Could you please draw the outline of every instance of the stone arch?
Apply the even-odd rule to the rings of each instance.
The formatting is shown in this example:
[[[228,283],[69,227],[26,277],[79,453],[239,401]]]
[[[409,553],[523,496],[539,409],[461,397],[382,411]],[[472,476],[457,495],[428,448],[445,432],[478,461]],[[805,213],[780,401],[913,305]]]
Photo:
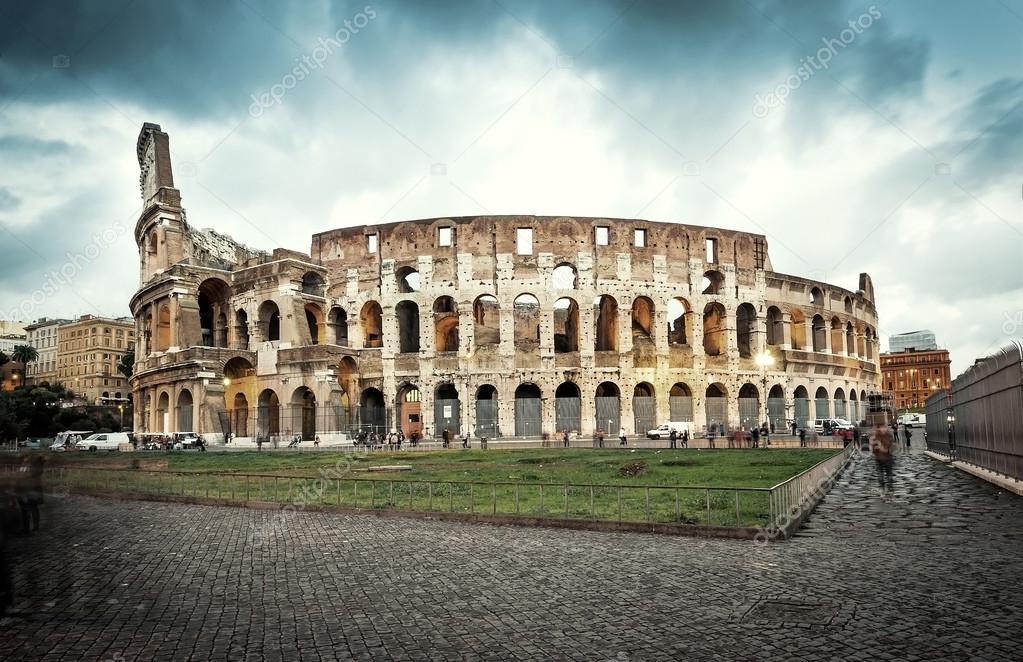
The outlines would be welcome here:
[[[847,322],[845,330],[845,349],[847,355],[854,355],[856,352],[856,340],[854,328],[851,322]]]
[[[226,361],[223,367],[223,373],[225,377],[233,381],[255,376],[255,369],[251,362],[245,357],[237,356]]]
[[[304,294],[320,297],[324,297],[325,287],[325,282],[323,276],[319,273],[315,271],[309,271],[303,274],[301,281],[301,291]]]
[[[232,401],[230,414],[231,428],[236,437],[249,437],[248,422],[248,403],[246,395],[242,392],[237,392]]]
[[[176,406],[177,422],[177,431],[182,432],[189,432],[193,431],[193,398],[190,389],[182,389],[178,395]]]
[[[167,351],[171,345],[172,334],[170,306],[166,303],[162,303],[158,308],[157,318],[156,347],[156,351]]]
[[[553,309],[554,325],[554,347],[555,353],[569,353],[579,351],[579,306],[573,298],[563,297],[555,301]]]
[[[618,345],[618,304],[614,297],[607,295],[602,295],[594,299],[594,321],[595,327],[594,340],[594,351],[617,351]]]
[[[357,363],[351,356],[344,356],[339,362],[337,372],[338,382],[347,393],[351,394],[357,392],[357,383],[359,376]]]
[[[763,411],[761,407],[760,394],[759,390],[754,384],[747,382],[742,385],[738,393],[739,423],[740,428],[750,430],[760,426]]]
[[[657,427],[657,412],[656,391],[654,386],[648,382],[639,382],[634,386],[632,403],[633,413],[633,432],[638,435],[645,435],[648,431]]]
[[[728,414],[728,393],[726,387],[720,383],[711,383],[706,387],[704,400],[707,431],[713,434],[723,434],[729,429]]]
[[[347,347],[349,343],[348,340],[348,318],[347,313],[341,306],[334,306],[329,309],[327,321],[328,333],[329,339],[333,340],[334,344]]]
[[[171,431],[170,416],[169,394],[164,390],[157,398],[157,431],[166,433]]]
[[[531,293],[522,293],[515,298],[513,303],[514,319],[514,341],[516,345],[524,344],[535,345],[539,343],[540,329],[539,319],[540,315],[539,299]]]
[[[824,303],[824,294],[821,288],[815,286],[811,288],[809,295],[809,304],[816,307],[823,307]]]
[[[655,313],[655,309],[653,301],[649,297],[643,296],[639,296],[634,299],[632,306],[631,314],[632,324],[631,323],[633,338],[652,338]]]
[[[560,384],[555,391],[555,430],[560,433],[566,432],[577,433],[581,430],[581,404],[580,391],[578,385],[570,381],[565,381]]]
[[[709,270],[704,273],[701,283],[701,293],[708,295],[719,294],[723,292],[725,281],[724,275],[720,271],[714,270]]]
[[[553,269],[552,276],[552,289],[557,290],[572,290],[578,288],[578,273],[576,267],[570,263],[564,262],[559,264]]]
[[[852,298],[848,295],[844,297],[844,311],[849,314],[852,314],[854,309],[853,302]]]
[[[833,399],[834,403],[834,418],[848,419],[846,399],[846,395],[843,388],[840,387],[835,390]]]
[[[300,434],[303,440],[313,440],[316,435],[317,403],[315,395],[308,387],[302,385],[295,388],[290,399],[291,410],[289,430],[289,434]]]
[[[668,325],[668,339],[669,345],[678,345],[682,346],[689,345],[692,339],[692,309],[688,301],[680,296],[668,300],[667,311],[669,320]]]
[[[200,283],[197,289],[197,302],[199,310],[199,316],[201,345],[209,347],[228,347],[228,340],[227,318],[226,312],[230,310],[231,289],[227,282],[219,278],[207,278]]]
[[[784,344],[784,323],[782,311],[776,306],[770,306],[767,311],[766,320],[766,331],[767,333],[766,344],[773,346]]]
[[[375,387],[369,387],[362,390],[359,400],[359,417],[360,431],[368,434],[374,432],[379,435],[386,434],[386,408],[383,393]]]
[[[808,346],[806,330],[805,317],[801,310],[797,309],[792,309],[790,314],[791,316],[791,347],[795,350],[806,350]]]
[[[435,340],[435,351],[440,352],[454,352],[458,350],[459,342],[459,319],[457,305],[454,299],[449,296],[441,296],[436,299],[433,305]]]
[[[257,421],[256,430],[257,438],[266,440],[281,434],[280,400],[276,392],[272,389],[263,389],[257,399]]]
[[[396,397],[397,422],[396,429],[401,431],[408,438],[413,432],[422,433],[421,403],[422,399],[421,391],[415,384],[405,383],[398,389]]]
[[[475,436],[480,437],[494,438],[500,436],[499,421],[499,404],[497,388],[491,384],[482,384],[477,388],[475,396]]]
[[[718,356],[725,352],[727,340],[727,318],[724,306],[718,302],[710,302],[705,306],[703,318],[703,341],[704,351],[707,356]]]
[[[755,344],[755,336],[757,332],[757,313],[755,307],[749,303],[743,303],[737,308],[736,315],[736,336],[737,346],[740,357],[745,358],[751,358]]]
[[[542,393],[540,387],[533,383],[527,382],[518,385],[514,393],[514,414],[515,436],[520,437],[533,437],[540,436],[542,429]]]
[[[395,307],[395,313],[398,329],[398,352],[403,353],[414,353],[420,351],[420,321],[418,304],[410,300],[402,300]]]
[[[279,309],[276,303],[271,300],[266,300],[260,306],[258,312],[258,323],[260,330],[260,334],[264,341],[277,341],[281,340],[281,318]]]
[[[497,298],[489,293],[477,297],[473,303],[474,337],[476,346],[500,344],[500,306]]]
[[[325,340],[324,334],[325,324],[322,310],[319,305],[312,303],[307,303],[304,308],[306,321],[310,339],[310,344],[315,345],[323,343]]]
[[[460,414],[461,404],[458,391],[454,384],[449,382],[445,382],[437,385],[434,396],[434,411],[435,437],[441,437],[444,430],[448,430],[452,439],[462,432]]]
[[[823,385],[817,388],[815,395],[815,418],[830,418],[830,403],[828,391]]]
[[[403,293],[411,293],[420,291],[421,287],[421,277],[418,271],[414,268],[410,266],[402,266],[395,273],[398,292]]]
[[[243,309],[238,309],[235,313],[235,336],[237,348],[244,350],[249,350],[250,337],[248,323],[248,313]]]
[[[831,349],[834,354],[840,354],[844,353],[842,350],[844,343],[844,328],[840,319],[835,315],[830,322],[830,331]]]
[[[812,350],[815,352],[824,352],[827,345],[827,338],[826,340],[827,328],[824,319],[821,315],[817,314],[813,316],[811,323],[812,339]]]
[[[364,338],[364,347],[369,348],[382,348],[382,310],[378,302],[371,300],[365,303],[362,308],[360,314],[360,322],[363,330]]]
[[[599,384],[595,391],[595,429],[604,432],[607,436],[616,437],[620,430],[620,400],[621,396],[619,387],[614,382],[606,381]]]
[[[669,420],[675,422],[691,422],[694,420],[693,409],[693,401],[692,392],[688,384],[682,382],[678,382],[673,385],[669,391]]]

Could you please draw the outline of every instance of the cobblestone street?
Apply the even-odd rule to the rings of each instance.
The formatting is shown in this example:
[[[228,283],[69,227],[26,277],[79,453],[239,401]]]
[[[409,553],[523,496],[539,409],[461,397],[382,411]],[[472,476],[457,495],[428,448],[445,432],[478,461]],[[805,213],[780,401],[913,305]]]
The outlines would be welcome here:
[[[13,540],[19,614],[2,622],[2,660],[221,660],[441,659],[710,660],[788,659],[1017,660],[1023,647],[1023,500],[916,453],[898,457],[895,497],[887,504],[876,495],[873,463],[856,459],[796,539],[778,544],[494,526],[310,513],[291,516],[280,531],[253,547],[253,534],[275,517],[275,512],[82,498],[48,500],[41,535]]]

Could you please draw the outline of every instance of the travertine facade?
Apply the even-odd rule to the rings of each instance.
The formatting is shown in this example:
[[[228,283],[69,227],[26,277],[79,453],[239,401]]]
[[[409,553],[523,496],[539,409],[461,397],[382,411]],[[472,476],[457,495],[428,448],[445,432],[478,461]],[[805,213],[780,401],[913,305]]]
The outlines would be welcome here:
[[[270,254],[252,251],[221,235],[188,227],[172,175],[167,134],[147,123],[137,142],[145,207],[134,232],[140,249],[141,283],[131,303],[139,338],[135,375],[136,431],[198,430],[214,438],[232,432],[240,439],[298,434],[330,441],[361,428],[421,430],[430,437],[444,428],[476,435],[531,435],[568,429],[587,434],[599,427],[614,435],[621,425],[630,434],[669,420],[692,421],[697,432],[707,425],[749,426],[765,419],[765,403],[773,423],[824,416],[855,417],[866,393],[879,387],[874,292],[869,276],[862,273],[857,291],[773,272],[763,235],[645,220],[520,216],[441,218],[340,229],[314,235],[309,255],[279,249]],[[755,359],[766,352],[775,362],[767,371]]]
[[[106,318],[83,314],[79,319],[57,326],[57,380],[91,404],[104,405],[127,405],[130,401],[130,388],[128,379],[117,369],[123,355],[133,350],[135,343],[135,328],[130,318]]]

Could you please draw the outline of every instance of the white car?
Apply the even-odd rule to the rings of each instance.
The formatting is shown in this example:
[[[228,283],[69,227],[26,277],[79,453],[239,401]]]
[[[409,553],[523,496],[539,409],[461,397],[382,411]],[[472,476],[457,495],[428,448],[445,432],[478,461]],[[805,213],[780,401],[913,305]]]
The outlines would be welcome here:
[[[95,433],[76,443],[76,450],[82,450],[95,451],[99,450],[118,451],[120,444],[130,443],[129,436],[125,433]]]
[[[926,414],[921,414],[911,413],[909,414],[905,414],[899,417],[899,424],[900,424],[907,428],[920,427],[926,427]]]
[[[670,437],[671,431],[675,430],[677,435],[681,436],[683,432],[690,429],[693,424],[689,422],[669,422],[661,425],[656,428],[646,432],[647,438],[656,440],[663,437],[666,438]]]

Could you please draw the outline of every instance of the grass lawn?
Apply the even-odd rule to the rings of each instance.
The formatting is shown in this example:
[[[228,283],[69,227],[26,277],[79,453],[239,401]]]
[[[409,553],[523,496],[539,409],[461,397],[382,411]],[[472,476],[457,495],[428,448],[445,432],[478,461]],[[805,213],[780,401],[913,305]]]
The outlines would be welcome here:
[[[70,482],[95,489],[266,501],[301,507],[310,503],[351,507],[633,521],[700,523],[733,526],[763,524],[768,520],[767,493],[735,491],[726,488],[769,488],[838,452],[834,449],[727,450],[569,449],[476,450],[382,453],[302,452],[166,453],[131,456],[168,460],[164,472],[132,471],[109,472],[88,470],[65,472]],[[125,455],[73,453],[62,458],[68,466],[123,466]],[[370,466],[408,464],[413,471],[379,473],[363,471]]]

